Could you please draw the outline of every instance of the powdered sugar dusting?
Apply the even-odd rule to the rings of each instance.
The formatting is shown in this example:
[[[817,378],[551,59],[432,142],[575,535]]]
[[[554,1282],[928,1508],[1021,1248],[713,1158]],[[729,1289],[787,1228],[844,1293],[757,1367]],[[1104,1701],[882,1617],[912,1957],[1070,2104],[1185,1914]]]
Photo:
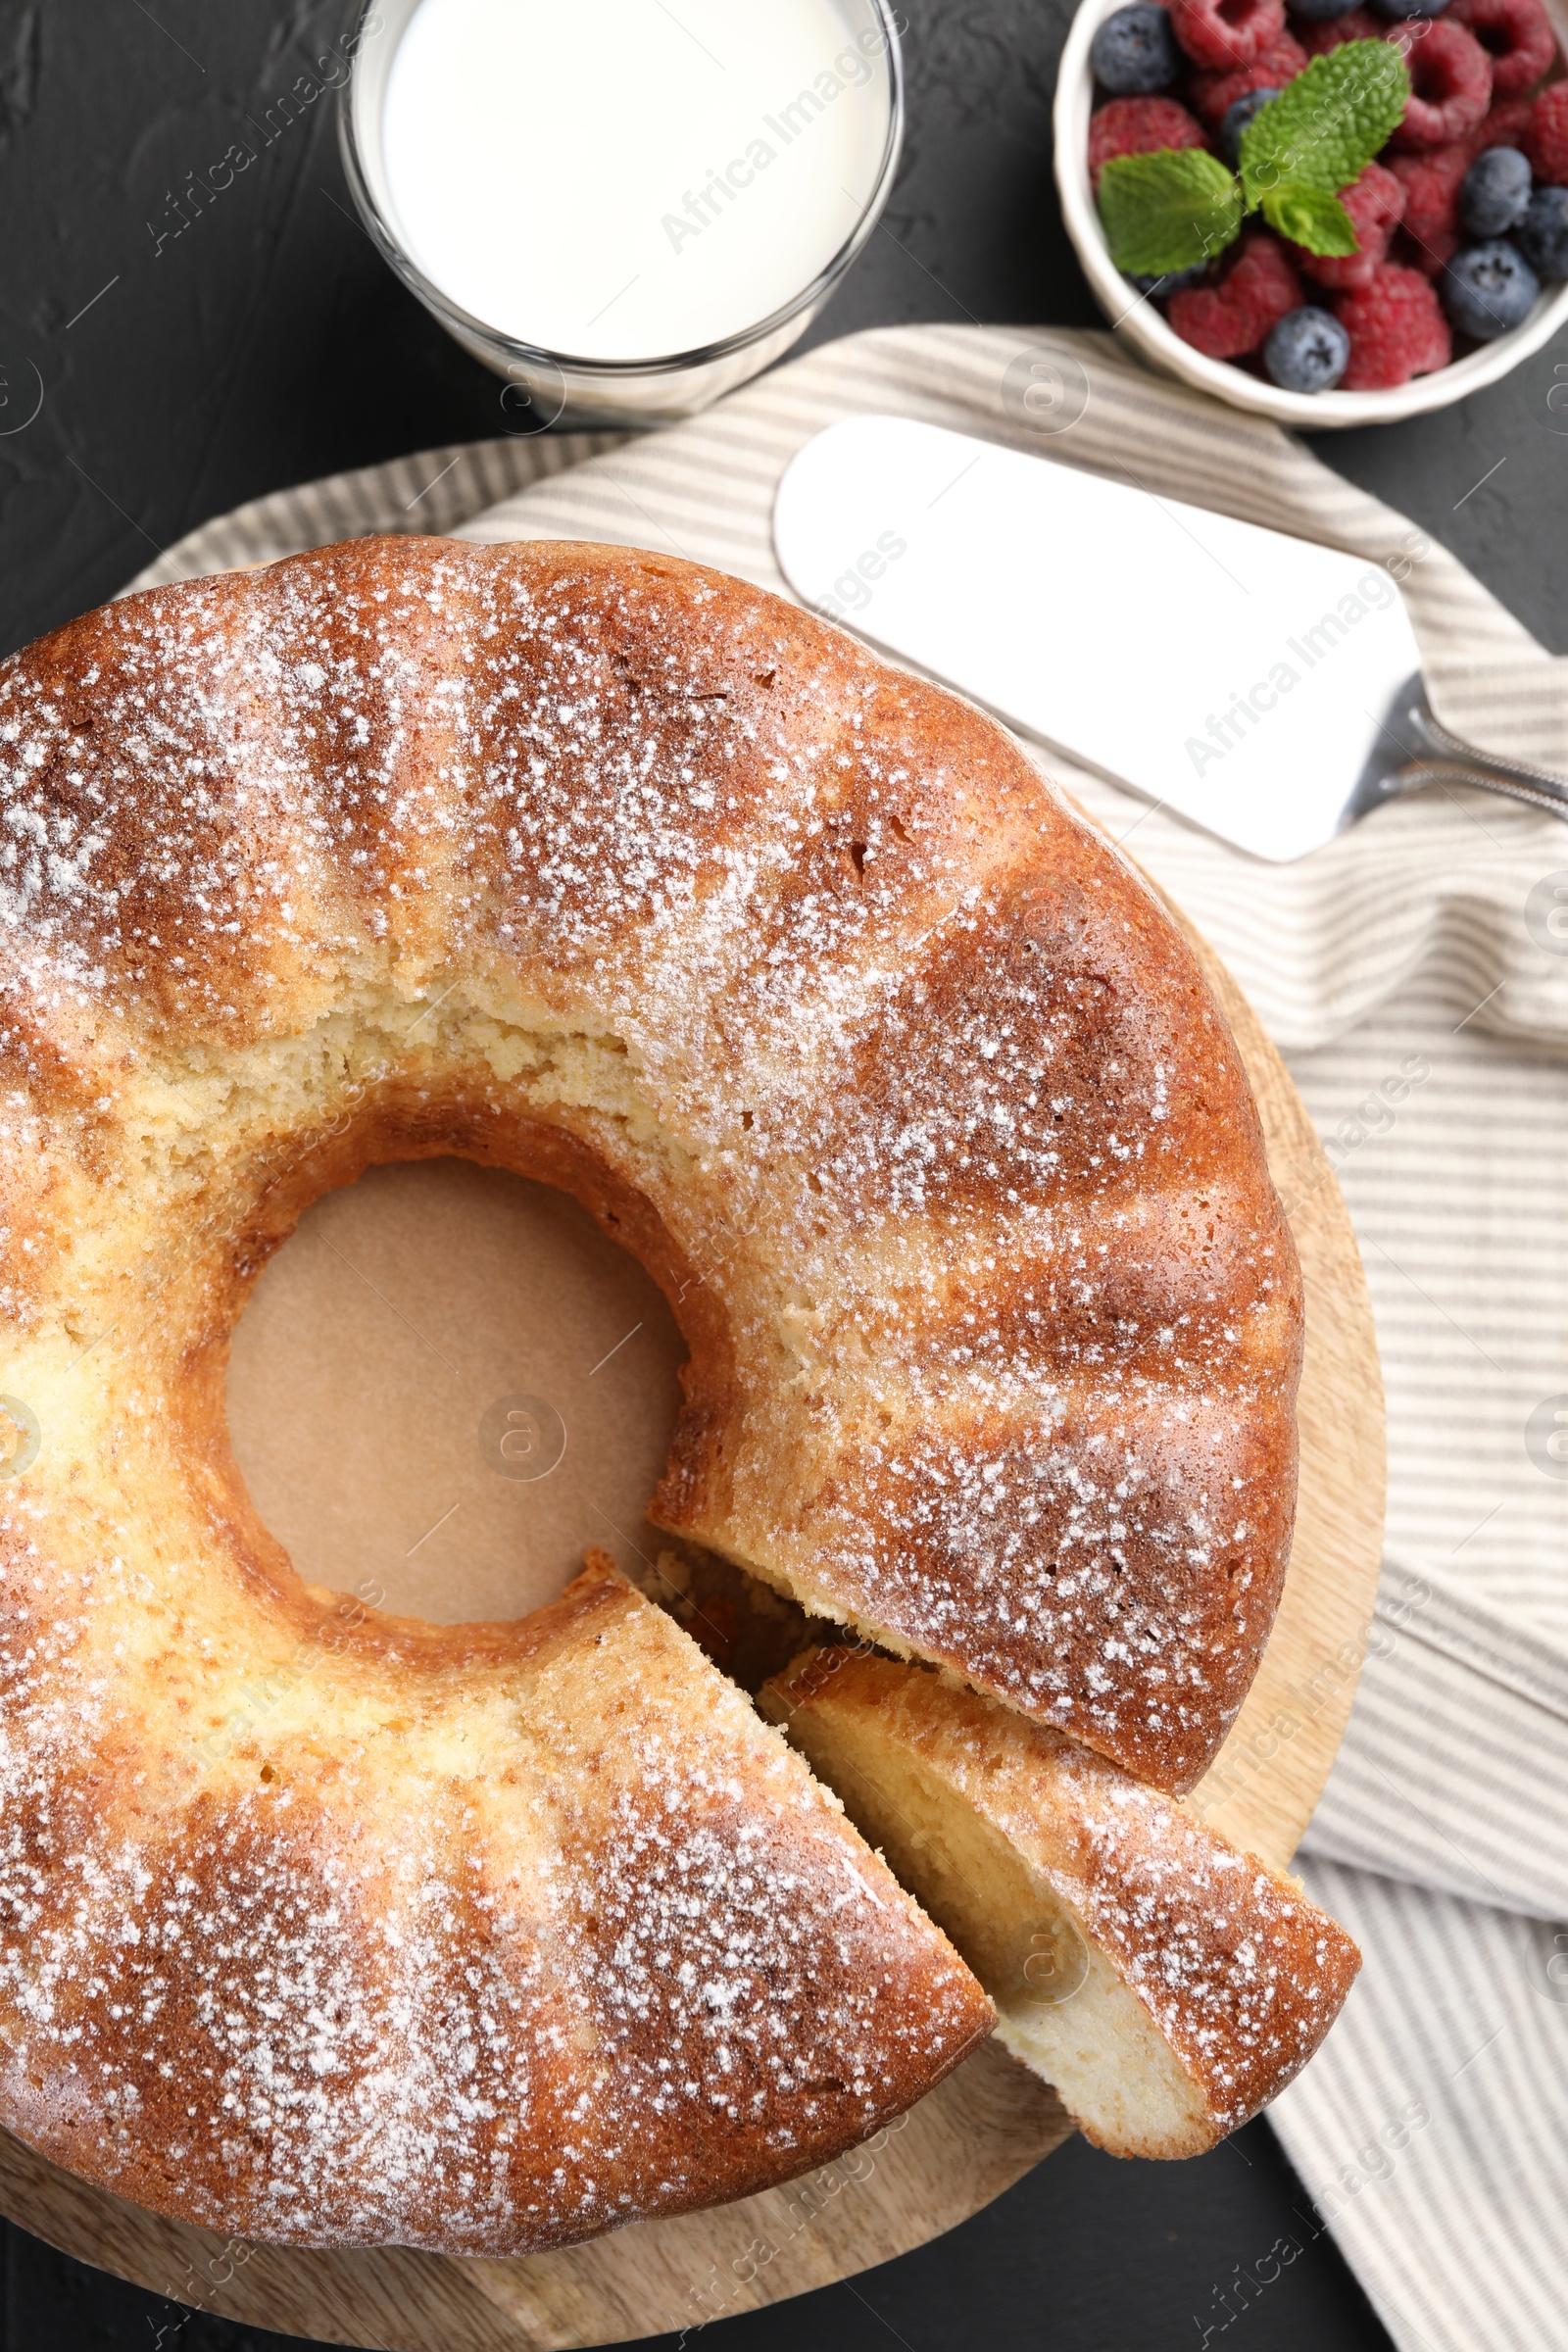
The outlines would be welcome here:
[[[504,1678],[514,1732],[486,1740],[483,1761],[510,1788],[511,1830],[472,1781],[432,1771],[428,1738],[366,1758],[338,1734],[326,1773],[276,1729],[260,1776],[253,1741],[168,1805],[101,1804],[79,1774],[84,1733],[99,1755],[136,1731],[108,1694],[69,1746],[59,1705],[26,1674],[11,1685],[0,1897],[0,1994],[8,2118],[56,2155],[138,2198],[212,2227],[292,2243],[420,2243],[453,2252],[500,2252],[564,2242],[652,2212],[679,2210],[790,2176],[864,2135],[937,2078],[990,2022],[975,1987],[809,1780],[663,1618],[609,1579],[580,1588],[535,1628],[544,1644]],[[156,1783],[186,1760],[145,1749],[130,1780]],[[329,1692],[307,1716],[314,1745],[335,1742]]]
[[[1073,2109],[1092,2125],[1108,2121],[1102,2107],[1125,2099],[1115,2153],[1187,2153],[1235,2128],[1280,2091],[1316,2049],[1340,2009],[1359,1962],[1351,1940],[1291,1882],[1231,1845],[1173,1801],[1102,1757],[992,1701],[887,1659],[827,1648],[768,1688],[774,1710],[818,1761],[850,1763],[849,1788],[896,1788],[904,1804],[925,1805],[920,1824],[934,1849],[970,1857],[970,1872],[949,1858],[962,1890],[932,1899],[961,1945],[973,1936],[1010,2046],[1036,2064],[1043,2047],[1077,2051],[1090,2105]],[[1127,1986],[1150,2013],[1187,2081],[1188,2097],[1172,2101],[1169,2082],[1118,2045],[1114,2013],[1068,1982],[1042,2001],[1030,1945],[1031,1904],[1059,1937],[1064,1922],[1091,1949],[1102,1981]],[[894,1821],[888,1846],[919,1886],[920,1856],[905,1850],[906,1828]],[[972,1836],[975,1823],[1005,1839],[1013,1871],[998,1874],[994,1851]]]
[[[1350,1939],[1294,1886],[1186,1816],[1166,1798],[1101,1764],[1084,1765],[1068,1749],[1058,1765],[1066,1784],[1078,1791],[1088,1834],[1073,1891],[1090,1932],[1110,1950],[1167,2036],[1200,2080],[1220,2131],[1233,2129],[1285,2087],[1317,2047],[1341,2006],[1359,1960]]]
[[[660,1507],[669,1526],[1173,1783],[1193,1776],[1219,1740],[1265,1637],[1288,1548],[1299,1296],[1234,1048],[1167,918],[978,714],[871,662],[805,616],[714,575],[626,552],[393,541],[125,601],[0,666],[0,1213],[16,1371],[49,1440],[29,1486],[36,1576],[10,1536],[8,1605],[20,1644],[81,1639],[80,1692],[109,1692],[104,1773],[120,1787],[142,1706],[168,1753],[206,1738],[229,1681],[265,1666],[280,1641],[276,1574],[223,1496],[213,1338],[311,1190],[398,1152],[464,1150],[572,1183],[648,1254],[693,1340],[689,1395]],[[788,1845],[754,1867],[745,1802],[703,1798],[669,1850],[615,1833],[640,1873],[617,1915],[608,1864],[573,1942],[493,1924],[495,1814],[462,1834],[445,1765],[417,1800],[354,1773],[386,1748],[379,1720],[331,1713],[324,1674],[292,1703],[306,1779],[220,1793],[176,1773],[163,1816],[70,1828],[70,1744],[18,1705],[19,1780],[41,1807],[18,1902],[54,1904],[12,1948],[16,1998],[63,1971],[33,2029],[77,2068],[85,2114],[137,2096],[136,2162],[185,2129],[172,2103],[198,2047],[204,2089],[179,2180],[254,2179],[274,2232],[343,2168],[332,2231],[494,2244],[506,2227],[580,2233],[615,2197],[684,2203],[862,2127],[961,2039],[962,1984],[926,2038],[891,1989],[866,2012],[801,1977],[783,1921],[807,1919],[817,1966],[841,1916],[788,1883]],[[113,1548],[141,1639],[123,1657],[82,1595],[103,1590]],[[572,2154],[525,2225],[515,2182],[542,2135]],[[620,1953],[613,1999],[571,1975],[601,1937]],[[86,2010],[66,1997],[87,1960],[109,1971]],[[861,1945],[875,1946],[866,1895],[839,1889]],[[126,2057],[157,1965],[172,1984]],[[466,1990],[437,2020],[426,1989],[459,1972]],[[636,2073],[634,2020],[669,2065]],[[618,2051],[606,2092],[583,2051]],[[775,1967],[789,1998],[748,2009]]]

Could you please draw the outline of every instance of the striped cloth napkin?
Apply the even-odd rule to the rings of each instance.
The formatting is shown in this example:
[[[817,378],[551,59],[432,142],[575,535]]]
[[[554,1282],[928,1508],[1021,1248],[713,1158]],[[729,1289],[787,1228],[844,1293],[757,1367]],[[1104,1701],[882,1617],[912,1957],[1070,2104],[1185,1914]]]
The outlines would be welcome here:
[[[1244,2250],[1198,2330],[1209,2343],[1274,2285],[1311,2235],[1330,2228],[1402,2352],[1534,2352],[1568,2344],[1568,2280],[1559,2216],[1568,2152],[1568,826],[1472,789],[1436,789],[1390,808],[1296,866],[1261,865],[1063,761],[1040,760],[1186,908],[1229,963],[1288,1059],[1350,1202],[1372,1290],[1389,1396],[1391,1493],[1385,1567],[1360,1692],[1341,1757],[1298,1861],[1311,1893],[1355,1934],[1367,1961],[1339,2028],[1271,2117],[1313,2200],[1293,2239]],[[1405,593],[1439,716],[1470,740],[1568,771],[1568,674],[1449,554],[1272,426],[1142,371],[1104,334],[921,326],[861,334],[780,368],[695,421],[647,438],[581,434],[441,450],[258,502],[185,539],[132,585],[151,585],[374,530],[609,540],[681,554],[787,595],[770,544],[771,502],[783,467],[805,439],[845,415],[891,412],[975,432],[1356,553],[1388,568]]]

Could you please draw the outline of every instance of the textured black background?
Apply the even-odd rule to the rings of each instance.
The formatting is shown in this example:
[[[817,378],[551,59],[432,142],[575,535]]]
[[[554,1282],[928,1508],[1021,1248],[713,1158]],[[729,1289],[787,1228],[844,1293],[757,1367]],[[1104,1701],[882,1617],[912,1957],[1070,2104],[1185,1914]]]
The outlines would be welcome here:
[[[502,431],[497,387],[402,295],[351,215],[324,98],[177,237],[169,200],[309,65],[341,25],[332,0],[0,0],[0,652],[102,600],[187,528],[263,491],[415,449]],[[1074,2141],[987,2212],[930,2247],[855,2282],[712,2330],[713,2352],[779,2352],[807,2337],[827,2352],[892,2341],[912,2352],[982,2342],[997,2352],[1158,2352],[1209,2342],[1246,2352],[1360,2351],[1389,2344],[1261,2124],[1207,2157],[1179,2167],[1114,2163]],[[1070,0],[909,0],[910,140],[886,225],[808,341],[896,320],[1100,323],[1060,224],[1050,176],[1049,102]],[[1546,403],[1568,372],[1568,336],[1487,395],[1406,427],[1318,439],[1322,456],[1451,546],[1554,651],[1568,650],[1568,418]],[[82,2269],[8,2227],[2,2302],[6,2352],[108,2352],[162,2343],[192,2352],[257,2352],[285,2342],[165,2303]],[[1265,2290],[1232,2288],[1285,2235],[1304,2249]],[[592,0],[561,0],[582,12],[590,59]],[[540,188],[541,211],[571,192]]]
[[[194,524],[270,488],[422,447],[504,430],[497,383],[454,348],[399,289],[351,215],[325,97],[274,142],[211,210],[154,251],[185,173],[205,170],[338,31],[345,0],[0,0],[0,653],[102,599]],[[886,223],[808,341],[877,323],[937,318],[1101,324],[1062,230],[1051,183],[1049,120],[1055,62],[1071,0],[907,0],[910,127],[906,159]],[[1545,396],[1568,377],[1567,336],[1485,395],[1408,426],[1318,438],[1322,455],[1452,547],[1556,651],[1568,650],[1568,409],[1554,416]],[[582,13],[590,60],[593,0],[560,0]],[[571,202],[571,190],[540,188],[539,206]]]

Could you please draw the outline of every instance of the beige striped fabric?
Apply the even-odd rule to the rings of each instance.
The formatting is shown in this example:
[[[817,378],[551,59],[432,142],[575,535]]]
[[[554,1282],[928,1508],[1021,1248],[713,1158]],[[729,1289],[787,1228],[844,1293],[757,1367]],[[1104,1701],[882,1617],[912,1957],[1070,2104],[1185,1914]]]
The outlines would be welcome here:
[[[1442,788],[1391,807],[1296,866],[1265,866],[1057,760],[1032,753],[1182,903],[1230,963],[1290,1061],[1351,1205],[1373,1295],[1389,1395],[1391,1472],[1388,1558],[1365,1676],[1345,1748],[1304,1848],[1309,1884],[1363,1940],[1368,1963],[1340,2028],[1275,2112],[1286,2144],[1401,2347],[1568,2346],[1568,2280],[1558,2286],[1553,2196],[1568,2176],[1568,1928],[1556,1982],[1552,1921],[1568,1921],[1568,824],[1476,791]],[[451,531],[470,539],[596,538],[682,554],[786,595],[769,536],[773,491],[794,450],[842,416],[887,412],[941,422],[1364,555],[1400,582],[1420,642],[1435,708],[1460,735],[1568,771],[1568,662],[1552,659],[1447,553],[1271,426],[1143,372],[1104,334],[922,327],[858,335],[779,369],[693,422],[648,438],[581,435],[441,451],[259,502],[185,540],[132,585],[147,585],[375,529]],[[1252,2274],[1198,2321],[1214,2338],[1268,2281]],[[1061,394],[1042,420],[1022,395],[1043,366]]]
[[[266,496],[212,520],[175,543],[128,584],[122,594],[257,564],[371,533],[445,535],[517,491],[619,447],[627,436],[578,433],[511,438],[440,448]]]
[[[1326,2223],[1402,2352],[1560,2352],[1568,2342],[1568,2267],[1565,2263],[1564,2187],[1568,2170],[1568,1930],[1315,1859],[1302,1870],[1309,1891],[1353,1934],[1365,1956],[1362,1973],[1323,2053],[1268,2113],[1308,2192],[1287,2245],[1245,2252],[1196,2314],[1195,2343],[1227,2344],[1223,2331],[1257,2297],[1280,2291],[1281,2271]]]

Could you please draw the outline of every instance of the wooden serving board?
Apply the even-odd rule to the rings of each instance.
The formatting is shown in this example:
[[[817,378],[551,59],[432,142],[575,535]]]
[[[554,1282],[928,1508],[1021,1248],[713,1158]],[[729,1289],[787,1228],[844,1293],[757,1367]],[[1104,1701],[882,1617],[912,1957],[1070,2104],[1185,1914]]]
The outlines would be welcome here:
[[[982,2048],[906,2117],[860,2149],[796,2183],[708,2213],[638,2225],[579,2248],[509,2261],[447,2258],[394,2248],[363,2253],[318,2253],[240,2244],[158,2217],[80,2181],[0,2133],[0,2210],[54,2246],[178,2302],[257,2327],[382,2352],[554,2352],[688,2328],[834,2282],[923,2244],[977,2212],[1056,2147],[1072,2128],[1053,2093],[994,2044]],[[1384,1503],[1384,1403],[1370,1306],[1353,1231],[1334,1175],[1283,1063],[1223,965],[1183,922],[1232,1024],[1263,1119],[1272,1172],[1290,1217],[1305,1275],[1308,1342],[1299,1406],[1300,1489],[1292,1564],[1270,1645],[1246,1704],[1214,1767],[1187,1801],[1211,1826],[1274,1865],[1288,1864],[1328,1776],[1352,1701],[1379,1572]]]

